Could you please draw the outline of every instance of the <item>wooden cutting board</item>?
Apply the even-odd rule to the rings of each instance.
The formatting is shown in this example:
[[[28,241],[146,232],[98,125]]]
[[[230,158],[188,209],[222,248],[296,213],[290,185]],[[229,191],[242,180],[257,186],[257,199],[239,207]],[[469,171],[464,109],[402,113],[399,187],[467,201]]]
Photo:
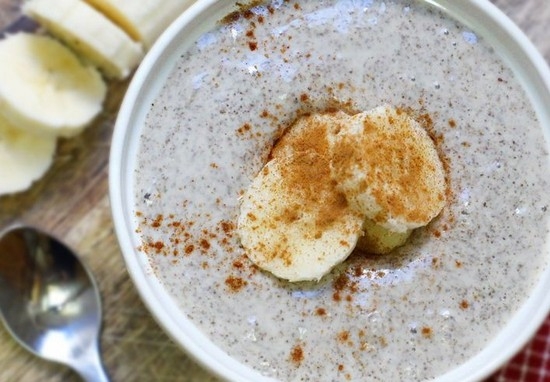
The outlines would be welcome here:
[[[111,84],[104,112],[84,133],[74,138],[60,141],[54,165],[44,178],[26,192],[8,197],[0,197],[0,229],[15,221],[31,224],[54,234],[78,252],[94,273],[99,286],[103,302],[104,320],[101,342],[105,365],[113,381],[207,381],[215,379],[186,356],[160,329],[142,303],[126,271],[113,229],[108,196],[108,158],[112,132],[118,109],[128,84],[129,81]],[[78,377],[66,367],[42,361],[29,354],[15,343],[4,328],[0,328],[0,381],[79,381]],[[550,63],[550,38],[548,32],[550,24],[550,0],[491,0],[521,26]],[[0,0],[0,30],[16,20],[20,13],[20,0]]]

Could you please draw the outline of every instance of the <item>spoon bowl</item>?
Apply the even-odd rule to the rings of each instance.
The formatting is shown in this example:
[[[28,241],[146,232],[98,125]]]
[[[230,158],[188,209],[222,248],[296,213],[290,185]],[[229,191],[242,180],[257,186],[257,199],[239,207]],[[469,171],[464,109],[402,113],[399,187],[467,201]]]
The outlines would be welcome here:
[[[90,272],[73,252],[57,239],[35,229],[26,227],[17,227],[6,230],[0,238],[0,316],[10,334],[27,350],[42,358],[70,366],[86,381],[109,381],[100,359],[98,341],[101,324],[101,302],[97,286]]]

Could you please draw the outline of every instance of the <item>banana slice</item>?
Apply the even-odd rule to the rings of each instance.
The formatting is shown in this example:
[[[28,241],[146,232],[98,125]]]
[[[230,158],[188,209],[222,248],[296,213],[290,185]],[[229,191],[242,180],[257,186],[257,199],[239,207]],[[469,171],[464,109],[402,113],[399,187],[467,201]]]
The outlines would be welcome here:
[[[405,244],[412,232],[412,230],[408,230],[404,232],[393,232],[375,223],[371,219],[366,219],[363,223],[363,235],[358,240],[356,247],[363,252],[373,254],[386,254],[392,251],[392,250]]]
[[[99,68],[107,77],[121,79],[126,78],[142,59],[144,52],[141,44],[135,42],[121,29],[102,14],[81,0],[30,0],[23,5],[23,12],[40,23],[52,34],[67,44],[76,52]]]
[[[426,225],[439,214],[445,203],[445,194],[446,186],[444,169],[433,142],[425,130],[406,112],[387,106],[382,106],[369,111],[351,116],[344,129],[339,130],[332,149],[333,155],[331,165],[333,179],[353,207],[366,214],[366,218],[393,232],[405,233],[409,230]]]
[[[33,182],[43,176],[51,165],[53,161],[57,140],[55,136],[40,136],[34,135],[14,127],[4,118],[0,114],[0,195],[8,194],[23,191],[30,187]]]
[[[310,151],[287,158],[275,158],[268,162],[254,180],[242,198],[237,232],[247,255],[256,265],[280,278],[292,281],[318,280],[338,264],[345,260],[353,250],[361,232],[362,217],[350,209],[342,194],[327,186],[328,182],[323,177],[329,170],[322,170],[324,159]]]
[[[186,9],[195,2],[192,0],[143,0],[139,1],[133,0],[85,0],[91,5],[99,10],[112,20],[128,33],[134,40],[142,42],[146,48],[150,48],[159,35]]]
[[[12,125],[34,133],[51,134],[68,137],[78,133],[101,111],[106,92],[106,86],[99,72],[91,66],[82,64],[74,53],[57,41],[50,37],[23,33],[8,36],[0,42],[0,111]]]

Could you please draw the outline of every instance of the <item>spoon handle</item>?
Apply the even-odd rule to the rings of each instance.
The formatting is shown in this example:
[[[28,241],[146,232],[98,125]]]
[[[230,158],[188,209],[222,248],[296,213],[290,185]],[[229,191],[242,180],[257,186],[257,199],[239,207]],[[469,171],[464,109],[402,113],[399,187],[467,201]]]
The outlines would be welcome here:
[[[110,382],[109,376],[108,376],[101,360],[98,345],[96,344],[89,347],[85,354],[78,358],[77,362],[70,366],[80,375],[85,382]]]

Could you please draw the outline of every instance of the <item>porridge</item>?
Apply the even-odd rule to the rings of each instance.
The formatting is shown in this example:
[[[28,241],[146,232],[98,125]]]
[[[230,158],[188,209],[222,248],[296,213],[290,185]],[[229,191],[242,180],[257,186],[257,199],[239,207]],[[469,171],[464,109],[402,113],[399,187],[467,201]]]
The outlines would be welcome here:
[[[481,36],[423,1],[332,0],[274,1],[230,14],[182,53],[150,109],[142,129],[135,175],[135,227],[156,276],[188,317],[225,352],[263,374],[281,380],[424,380],[443,374],[475,355],[496,335],[526,299],[549,260],[543,251],[547,241],[550,198],[548,192],[548,151],[542,130],[530,103],[508,67]],[[445,161],[450,188],[447,203],[441,214],[427,226],[414,231],[405,245],[383,256],[354,253],[318,282],[288,283],[258,269],[247,259],[235,233],[240,197],[266,162],[275,140],[300,114],[337,107],[349,110],[370,110],[384,103],[414,111],[429,131]]]

